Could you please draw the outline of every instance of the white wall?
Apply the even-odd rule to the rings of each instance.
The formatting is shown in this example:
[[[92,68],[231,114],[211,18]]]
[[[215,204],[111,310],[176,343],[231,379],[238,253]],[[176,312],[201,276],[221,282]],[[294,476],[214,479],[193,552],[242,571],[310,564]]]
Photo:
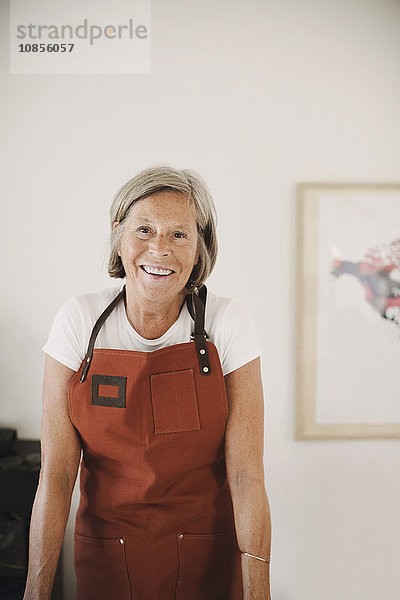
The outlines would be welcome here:
[[[152,75],[46,75],[8,75],[8,3],[2,0],[1,102],[2,292],[0,297],[2,381],[0,426],[15,426],[20,437],[36,438],[39,434],[42,358],[41,350],[57,307],[73,294],[87,292],[112,284],[105,270],[109,204],[116,189],[140,169],[159,161],[200,171],[213,189],[219,213],[220,258],[210,284],[216,292],[239,297],[257,318],[264,348],[263,371],[266,395],[266,479],[273,520],[272,575],[272,600],[394,600],[398,598],[398,540],[400,536],[400,454],[397,440],[325,441],[294,441],[295,237],[295,183],[301,181],[364,181],[391,182],[400,180],[400,2],[396,0],[224,0],[216,1],[152,0]],[[64,554],[67,590],[72,588],[71,524]]]

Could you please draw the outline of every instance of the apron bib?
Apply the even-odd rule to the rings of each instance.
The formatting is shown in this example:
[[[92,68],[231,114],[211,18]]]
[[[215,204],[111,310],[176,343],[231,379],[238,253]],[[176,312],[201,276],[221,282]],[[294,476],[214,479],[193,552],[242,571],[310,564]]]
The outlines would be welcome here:
[[[79,600],[243,600],[239,547],[236,540],[232,505],[225,467],[224,438],[228,409],[223,375],[216,347],[206,339],[204,327],[205,289],[203,285],[204,304],[197,293],[188,299],[188,306],[195,321],[192,341],[146,352],[94,348],[95,338],[106,319],[125,294],[125,288],[107,308],[94,326],[87,354],[81,368],[72,379],[69,390],[69,409],[72,422],[79,434],[83,451],[80,480],[81,498],[76,518],[75,541],[75,565]]]

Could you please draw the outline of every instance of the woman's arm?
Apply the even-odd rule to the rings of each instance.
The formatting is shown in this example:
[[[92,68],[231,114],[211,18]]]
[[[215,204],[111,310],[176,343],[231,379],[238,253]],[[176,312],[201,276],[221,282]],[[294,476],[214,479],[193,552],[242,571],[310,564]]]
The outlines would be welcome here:
[[[271,536],[271,522],[270,511],[264,483],[263,450],[264,428],[263,424],[264,408],[260,366],[260,362],[258,358],[228,374],[225,378],[229,410],[226,434],[225,448],[227,473],[233,504],[237,539],[240,550],[265,559],[270,560]],[[269,563],[242,554],[242,564],[244,600],[270,600]]]
[[[41,433],[42,463],[38,488],[33,506],[30,531],[29,567],[24,600],[46,600],[50,599],[55,574],[70,508],[71,498],[78,470],[81,449],[78,435],[69,418],[68,403],[68,385],[75,372],[46,354],[43,390],[43,403]]]

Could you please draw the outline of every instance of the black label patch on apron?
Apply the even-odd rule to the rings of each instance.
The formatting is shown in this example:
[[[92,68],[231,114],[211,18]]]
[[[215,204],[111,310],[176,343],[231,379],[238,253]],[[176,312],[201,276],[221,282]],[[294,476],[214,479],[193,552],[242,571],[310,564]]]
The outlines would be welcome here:
[[[92,381],[91,389],[92,395],[92,405],[107,407],[124,408],[126,407],[126,377],[102,375],[92,374]]]

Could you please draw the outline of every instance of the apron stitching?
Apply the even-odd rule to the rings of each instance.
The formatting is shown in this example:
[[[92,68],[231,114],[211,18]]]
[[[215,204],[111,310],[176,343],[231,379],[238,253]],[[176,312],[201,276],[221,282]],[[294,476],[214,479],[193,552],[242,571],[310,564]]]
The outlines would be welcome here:
[[[136,354],[135,358],[147,359],[149,355],[150,356],[157,352],[159,354],[163,354],[171,352],[177,351],[183,348],[188,344],[190,344],[193,342],[188,342],[169,348],[168,347],[159,349],[154,351],[144,352],[132,350],[128,351],[121,350],[117,352],[110,351],[107,349],[99,348],[94,350],[94,352],[118,356],[128,356],[134,353]]]
[[[193,396],[195,401],[196,409],[196,421],[199,428],[200,429],[201,428],[199,416],[199,409],[198,402],[195,385],[193,372],[192,370],[190,374],[193,390]]]
[[[153,409],[154,425],[154,434],[156,434],[156,430],[158,429],[158,416],[156,404],[153,400],[152,394],[150,393],[152,409]],[[150,390],[151,388],[151,382],[150,384]]]
[[[218,393],[221,403],[221,404],[226,412],[226,416],[225,418],[227,419],[229,411],[228,408],[227,394],[224,395],[223,390],[222,383],[219,377],[218,379],[218,385],[219,395]]]
[[[127,559],[126,552],[126,538],[123,547],[124,558],[127,576],[129,589],[129,600],[132,600],[132,587],[129,572]]]
[[[183,568],[183,550],[181,542],[182,541],[178,539],[178,573],[176,583],[175,596],[175,600],[177,599],[178,589],[178,587],[181,582],[181,575]]]
[[[193,342],[184,342],[184,343],[168,347],[158,349],[158,350],[146,352],[131,350],[120,350],[114,349],[114,351],[102,348],[95,348],[93,353],[116,356],[129,356],[135,353],[135,358],[142,359],[147,359],[149,355],[158,354],[162,354],[171,353],[180,350],[189,344],[193,344]],[[212,349],[212,342],[211,347]]]
[[[178,431],[180,431],[182,430],[181,425],[181,421],[180,416],[178,399],[177,394],[176,381],[176,377],[175,372],[172,373],[173,379],[173,383],[175,402],[177,414],[178,426]]]

